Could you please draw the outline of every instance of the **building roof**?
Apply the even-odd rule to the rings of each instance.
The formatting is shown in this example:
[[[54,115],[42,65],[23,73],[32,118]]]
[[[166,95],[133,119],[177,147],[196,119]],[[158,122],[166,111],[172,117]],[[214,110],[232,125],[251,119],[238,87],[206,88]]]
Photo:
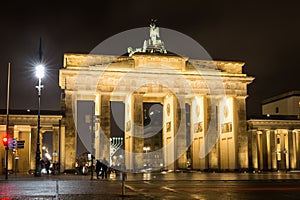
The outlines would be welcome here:
[[[262,105],[277,101],[283,99],[294,96],[300,96],[300,90],[295,90],[291,91],[277,95],[270,98],[266,99],[262,101]]]

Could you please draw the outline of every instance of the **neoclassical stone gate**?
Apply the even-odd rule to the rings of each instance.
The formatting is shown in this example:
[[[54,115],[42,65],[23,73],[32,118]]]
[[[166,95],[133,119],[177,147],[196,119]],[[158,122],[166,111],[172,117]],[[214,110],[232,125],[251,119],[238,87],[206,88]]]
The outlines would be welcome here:
[[[160,35],[159,29],[153,20],[150,25],[150,38],[144,41],[142,48],[128,48],[128,55],[121,56],[88,54],[64,54],[64,67],[60,70],[59,85],[65,91],[66,137],[66,154],[70,155],[66,160],[69,165],[75,161],[76,139],[79,135],[85,146],[97,159],[105,158],[109,161],[111,130],[111,119],[121,113],[112,109],[111,102],[120,101],[124,103],[123,132],[124,147],[123,151],[124,161],[123,165],[130,171],[139,171],[144,167],[145,159],[144,152],[146,148],[145,143],[144,111],[143,102],[159,103],[163,106],[162,123],[161,149],[153,151],[147,150],[147,162],[154,163],[157,158],[162,159],[161,167],[173,170],[180,168],[186,168],[188,161],[193,169],[232,169],[248,168],[248,140],[246,126],[246,111],[245,100],[247,96],[247,85],[252,82],[253,78],[243,74],[242,69],[245,63],[204,60],[195,60],[168,53],[163,41],[159,39]],[[80,101],[92,101],[93,109],[92,123],[88,120],[84,122],[78,105]],[[90,130],[81,131],[87,122],[91,124]],[[188,115],[186,109],[190,110]],[[149,161],[149,157],[154,159]]]
[[[66,119],[66,145],[70,148],[66,149],[68,155],[75,155],[76,145],[76,107],[78,101],[90,101],[95,103],[95,115],[98,120],[94,121],[95,130],[93,140],[94,149],[92,151],[97,159],[109,158],[110,123],[111,113],[110,101],[122,101],[125,106],[125,126],[124,135],[125,147],[124,152],[126,169],[136,171],[143,168],[144,139],[143,118],[143,102],[159,102],[163,107],[162,155],[165,168],[172,169],[185,168],[187,161],[187,143],[191,146],[192,169],[235,169],[248,168],[248,139],[246,127],[246,111],[245,100],[247,96],[247,86],[254,79],[241,72],[244,63],[219,61],[192,60],[171,54],[147,53],[135,53],[131,56],[117,56],[82,54],[64,54],[64,68],[60,70],[59,86],[65,91]],[[185,107],[186,103],[191,107],[190,115],[189,132],[187,133]],[[71,163],[75,161],[75,156],[66,158]],[[187,142],[187,134],[191,137]]]

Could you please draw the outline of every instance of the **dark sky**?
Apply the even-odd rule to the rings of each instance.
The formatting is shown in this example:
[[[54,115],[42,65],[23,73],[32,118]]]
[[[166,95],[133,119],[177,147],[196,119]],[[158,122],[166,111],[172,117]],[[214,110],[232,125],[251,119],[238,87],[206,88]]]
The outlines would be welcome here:
[[[218,60],[245,61],[244,72],[251,76],[255,77],[255,81],[248,87],[247,115],[256,115],[260,114],[261,101],[274,95],[291,90],[300,90],[299,77],[300,67],[298,63],[300,40],[300,2],[287,0],[276,3],[272,1],[255,0],[249,1],[203,1],[199,0],[171,1],[164,0],[108,1],[81,1],[63,2],[43,1],[35,2],[14,0],[1,2],[0,15],[0,108],[6,108],[6,93],[7,63],[11,61],[11,94],[10,109],[37,109],[37,98],[35,88],[37,81],[34,75],[33,66],[38,58],[39,37],[42,37],[44,59],[47,65],[47,77],[43,80],[44,88],[42,92],[42,109],[59,110],[60,89],[58,85],[58,71],[62,66],[63,53],[67,52],[78,53],[88,53],[96,46],[104,40],[120,32],[139,27],[148,27],[150,18],[156,18],[160,27],[176,30],[191,37],[206,49],[213,59]]]

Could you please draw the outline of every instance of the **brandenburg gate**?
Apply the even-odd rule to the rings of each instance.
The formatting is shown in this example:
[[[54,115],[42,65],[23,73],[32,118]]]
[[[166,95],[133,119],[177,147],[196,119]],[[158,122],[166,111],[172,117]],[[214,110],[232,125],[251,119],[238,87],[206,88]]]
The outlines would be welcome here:
[[[162,106],[162,130],[156,134],[161,134],[161,145],[159,149],[147,151],[148,162],[155,162],[159,157],[162,161],[160,167],[171,170],[186,168],[188,161],[193,169],[219,169],[224,170],[247,169],[249,165],[248,160],[248,139],[246,121],[246,109],[247,87],[254,79],[241,72],[245,63],[239,62],[203,60],[197,60],[168,53],[159,37],[158,30],[153,23],[150,27],[150,39],[144,43],[143,49],[134,50],[130,48],[127,55],[120,56],[91,54],[78,54],[68,53],[64,54],[64,65],[59,74],[59,85],[64,91],[65,115],[65,152],[66,169],[72,168],[76,158],[76,139],[78,135],[78,128],[81,124],[78,120],[80,113],[78,106],[80,102],[92,102],[93,108],[92,131],[81,134],[81,138],[91,138],[88,149],[97,159],[110,159],[111,120],[122,113],[114,110],[111,102],[122,102],[124,106],[124,115],[120,116],[123,120],[123,134],[124,146],[123,151],[124,161],[123,166],[129,171],[137,172],[144,168],[145,141],[146,137],[144,131],[144,103],[156,103]]]

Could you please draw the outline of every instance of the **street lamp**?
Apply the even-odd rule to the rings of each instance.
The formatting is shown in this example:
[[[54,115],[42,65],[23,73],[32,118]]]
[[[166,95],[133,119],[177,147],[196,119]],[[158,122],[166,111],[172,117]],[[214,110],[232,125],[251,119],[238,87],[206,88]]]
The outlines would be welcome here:
[[[41,85],[41,80],[44,76],[44,66],[40,64],[41,65],[36,66],[36,76],[38,79],[38,85],[36,86],[38,93],[38,128],[37,139],[36,156],[36,163],[35,174],[33,174],[37,177],[41,176],[41,172],[40,157],[40,107],[41,91],[43,87],[42,83]]]
[[[147,152],[146,153],[147,155],[148,151],[150,151],[150,147],[143,147],[143,150]]]

